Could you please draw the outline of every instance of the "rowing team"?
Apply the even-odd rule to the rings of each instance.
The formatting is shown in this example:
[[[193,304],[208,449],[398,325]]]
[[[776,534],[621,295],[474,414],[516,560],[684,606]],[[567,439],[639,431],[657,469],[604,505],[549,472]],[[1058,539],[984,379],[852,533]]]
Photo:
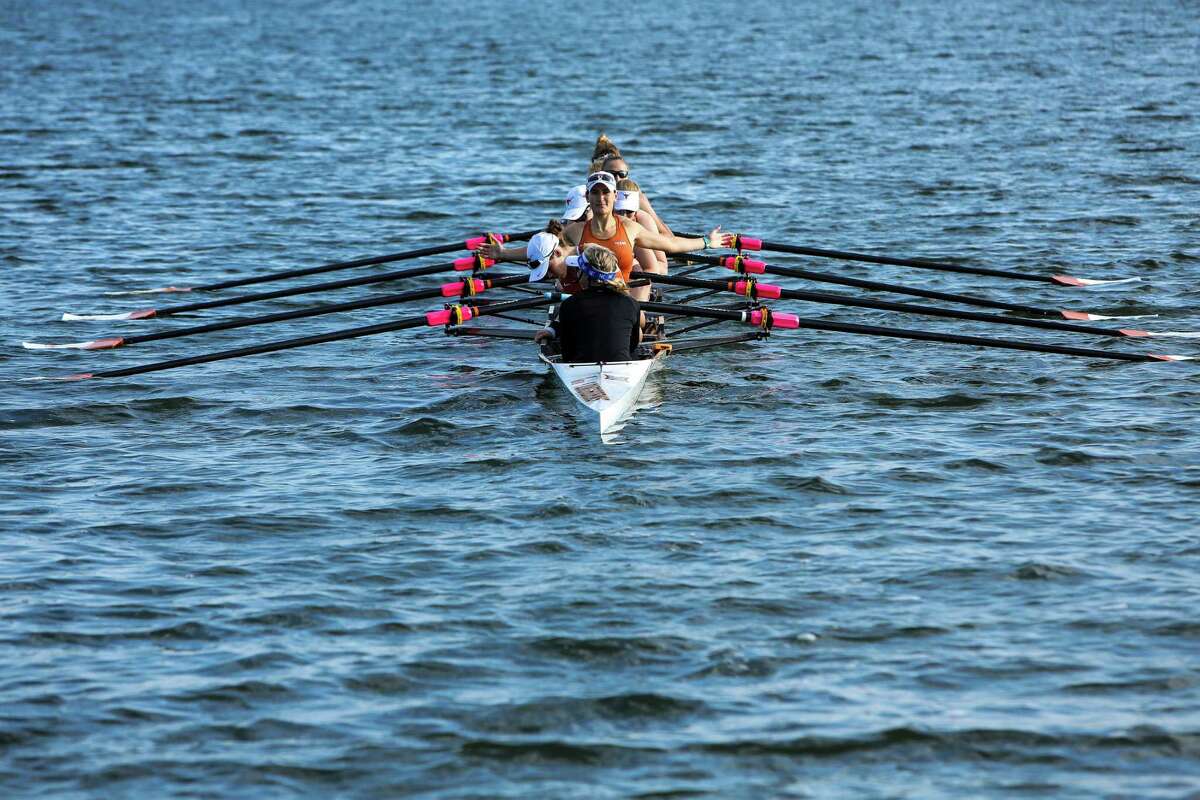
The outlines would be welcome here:
[[[485,245],[480,254],[498,261],[526,262],[530,269],[530,282],[554,278],[563,292],[572,295],[561,304],[556,319],[535,338],[539,342],[558,337],[563,362],[572,363],[632,361],[648,322],[637,303],[649,299],[650,286],[628,287],[631,273],[636,267],[648,273],[667,274],[666,255],[732,245],[733,236],[716,227],[705,238],[676,237],[655,213],[647,197],[628,176],[628,166],[613,143],[603,135],[598,139],[587,183],[573,188],[567,197],[565,215],[534,235],[525,246],[505,248],[497,244]]]

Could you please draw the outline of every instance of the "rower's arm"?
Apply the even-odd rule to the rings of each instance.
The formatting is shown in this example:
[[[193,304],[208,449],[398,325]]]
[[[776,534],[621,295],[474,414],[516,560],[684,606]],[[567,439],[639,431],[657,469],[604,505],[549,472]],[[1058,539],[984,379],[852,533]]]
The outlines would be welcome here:
[[[636,237],[636,245],[662,251],[671,254],[683,253],[705,249],[709,247],[721,247],[728,246],[728,239],[732,238],[730,234],[722,233],[719,226],[711,231],[707,238],[691,237],[666,236],[656,232],[649,231],[639,225]]]
[[[490,258],[498,262],[517,262],[527,260],[527,245],[523,245],[506,248],[497,244],[486,243],[480,246],[479,251],[485,258]]]

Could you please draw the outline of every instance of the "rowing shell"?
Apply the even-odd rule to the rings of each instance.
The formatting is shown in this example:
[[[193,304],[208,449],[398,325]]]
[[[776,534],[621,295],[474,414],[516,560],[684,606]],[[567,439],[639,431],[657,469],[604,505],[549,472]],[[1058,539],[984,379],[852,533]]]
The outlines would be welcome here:
[[[662,363],[666,351],[659,350],[651,357],[633,361],[600,363],[561,363],[559,355],[540,354],[541,360],[550,365],[558,379],[580,405],[590,411],[590,418],[596,420],[601,434],[609,432],[631,413],[650,373]]]

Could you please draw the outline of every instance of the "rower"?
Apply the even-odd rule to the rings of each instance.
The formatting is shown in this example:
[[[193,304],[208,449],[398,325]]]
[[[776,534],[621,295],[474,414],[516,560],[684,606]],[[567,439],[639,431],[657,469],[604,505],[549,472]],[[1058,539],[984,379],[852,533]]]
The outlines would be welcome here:
[[[641,341],[642,316],[637,303],[629,295],[628,287],[620,276],[617,258],[611,251],[596,245],[586,245],[578,256],[568,256],[567,265],[579,269],[581,290],[562,302],[557,318],[535,336],[535,342],[543,343],[555,337],[560,341],[562,363],[608,363],[635,360],[637,348]]]
[[[629,177],[629,166],[614,142],[602,133],[597,139],[593,151],[591,172],[606,171],[613,175],[616,180],[620,181]],[[654,225],[643,225],[664,235],[671,236],[673,232],[661,219],[654,210],[647,195],[643,192],[639,197],[639,208],[649,214],[654,219]]]
[[[638,184],[631,179],[627,178],[617,181],[618,190],[614,207],[615,215],[624,219],[632,219],[652,231],[655,225],[653,217],[647,212],[641,209],[639,204],[640,190]],[[638,268],[647,273],[668,275],[668,262],[665,253],[640,246],[633,249]],[[644,287],[644,291],[637,289],[632,290],[634,298],[642,302],[649,299],[650,287]]]
[[[567,244],[583,247],[589,244],[597,244],[611,250],[617,257],[622,280],[627,282],[636,262],[634,252],[635,248],[642,247],[669,253],[684,253],[714,247],[729,247],[734,238],[732,234],[722,233],[719,225],[706,236],[693,238],[662,234],[643,226],[633,219],[622,219],[614,216],[616,191],[616,182],[613,176],[605,171],[591,174],[586,184],[588,202],[592,213],[592,220],[576,222],[565,227],[564,236]],[[644,294],[648,297],[649,289]]]
[[[577,221],[584,217],[589,211],[586,195],[586,184],[581,184],[571,188],[566,198],[564,212],[560,219],[564,225]]]

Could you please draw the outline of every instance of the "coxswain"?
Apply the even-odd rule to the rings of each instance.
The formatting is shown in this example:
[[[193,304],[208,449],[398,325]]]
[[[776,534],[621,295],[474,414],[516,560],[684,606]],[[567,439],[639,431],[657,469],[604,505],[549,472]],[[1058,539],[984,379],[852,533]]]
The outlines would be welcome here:
[[[638,305],[629,295],[628,288],[620,275],[617,257],[610,251],[598,245],[585,245],[579,255],[566,257],[568,265],[578,270],[580,290],[562,302],[556,319],[535,335],[535,342],[543,343],[553,338],[559,339],[562,363],[608,363],[634,360],[641,340],[642,315]]]

